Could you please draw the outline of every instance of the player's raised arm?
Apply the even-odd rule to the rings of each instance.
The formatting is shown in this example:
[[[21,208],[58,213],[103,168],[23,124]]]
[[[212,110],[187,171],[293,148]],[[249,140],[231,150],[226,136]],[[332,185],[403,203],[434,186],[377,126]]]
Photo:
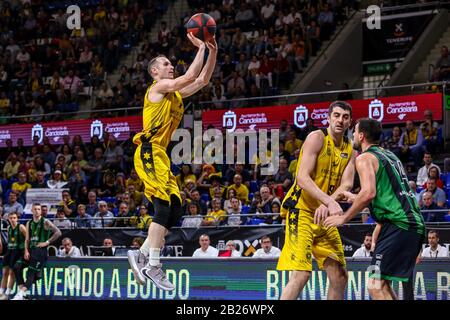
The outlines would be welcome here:
[[[343,212],[339,204],[332,198],[320,189],[313,181],[312,177],[321,148],[322,149],[324,138],[322,131],[317,130],[308,135],[304,143],[301,164],[297,173],[297,184],[310,195],[328,207],[330,214],[339,214]]]
[[[205,43],[209,50],[209,55],[206,63],[197,79],[192,83],[185,87],[180,90],[180,93],[183,98],[188,97],[194,94],[204,87],[208,84],[211,78],[213,72],[215,68],[217,56],[217,44],[214,37],[211,40]]]
[[[198,51],[194,60],[188,69],[185,74],[175,79],[172,79],[168,77],[162,77],[156,78],[153,76],[157,82],[152,89],[153,92],[157,94],[164,94],[170,92],[178,91],[185,87],[194,81],[198,76],[202,69],[204,57],[205,49],[205,43],[191,34],[192,33],[188,33],[188,39],[192,42],[194,46],[198,47]],[[168,59],[164,58],[158,63],[162,64],[157,72],[161,72],[165,76],[165,72],[172,76],[173,76],[173,67]],[[159,64],[152,65],[150,62],[149,69],[158,68]],[[149,70],[151,75],[155,70]]]

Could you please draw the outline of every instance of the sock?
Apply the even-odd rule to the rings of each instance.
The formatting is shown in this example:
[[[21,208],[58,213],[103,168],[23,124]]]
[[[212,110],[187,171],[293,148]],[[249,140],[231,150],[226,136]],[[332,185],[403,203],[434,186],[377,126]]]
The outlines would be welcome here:
[[[5,293],[4,288],[0,288],[0,295],[1,295]]]
[[[150,248],[149,263],[150,266],[155,266],[159,265],[160,261],[160,248]]]
[[[9,295],[11,292],[11,291],[8,287],[5,292],[5,295]]]
[[[149,241],[148,237],[147,237],[143,244],[140,248],[140,252],[146,257],[150,256],[149,255],[149,249],[150,251],[149,245]]]

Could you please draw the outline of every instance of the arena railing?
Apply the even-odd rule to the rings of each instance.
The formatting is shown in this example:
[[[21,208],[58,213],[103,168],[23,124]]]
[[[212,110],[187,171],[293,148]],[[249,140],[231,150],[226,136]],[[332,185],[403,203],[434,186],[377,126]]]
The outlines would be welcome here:
[[[70,228],[61,228],[64,229],[121,229],[146,230],[148,227],[140,228],[136,226],[136,222],[140,218],[136,216],[130,217],[111,217],[105,218],[93,217],[88,220],[92,221],[107,221],[126,221],[130,222],[133,221],[134,226],[118,227],[98,227],[94,226],[88,227],[76,227],[76,218],[66,218],[71,224]],[[245,214],[236,214],[223,216],[223,221],[230,217],[248,218],[255,217],[263,220],[266,217],[276,217],[280,216],[280,213],[249,213]],[[273,223],[275,224],[253,224],[227,225],[199,226],[202,228],[218,228],[249,227],[272,226],[280,226],[285,224]],[[181,223],[185,219],[195,219],[202,218],[202,220],[209,218],[214,218],[216,221],[221,219],[215,219],[215,216],[209,214],[207,215],[198,215],[194,216],[190,215],[183,215],[180,219]],[[422,213],[447,213],[450,217],[450,209],[444,208],[445,209],[425,210],[421,210]],[[354,222],[358,219],[364,214],[367,214],[367,212],[360,212],[346,225],[361,225],[366,224],[361,222]],[[450,220],[449,221],[435,222],[426,222],[427,224],[434,225],[444,225],[448,227]],[[2,219],[3,223],[0,224],[0,231],[5,231],[7,224],[6,220]],[[32,219],[25,219],[22,218],[18,220],[23,224]],[[52,217],[47,217],[50,221],[54,222],[59,218]],[[184,229],[193,227],[186,227],[178,226],[172,228],[179,228]]]

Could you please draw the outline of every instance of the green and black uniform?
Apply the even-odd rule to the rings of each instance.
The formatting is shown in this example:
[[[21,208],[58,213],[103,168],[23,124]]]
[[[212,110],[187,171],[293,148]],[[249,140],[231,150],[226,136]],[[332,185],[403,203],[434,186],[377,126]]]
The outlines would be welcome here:
[[[7,251],[3,258],[3,266],[6,267],[13,268],[16,262],[23,257],[25,244],[25,237],[20,231],[20,225],[19,222],[15,228],[11,226],[8,227],[8,242]]]
[[[16,265],[14,269],[18,285],[25,285],[26,288],[30,288],[33,283],[40,276],[38,276],[48,260],[48,254],[47,247],[40,248],[36,245],[41,242],[46,242],[51,237],[51,230],[46,230],[44,226],[46,218],[41,217],[38,222],[30,221],[28,225],[28,231],[30,240],[29,249],[30,257],[28,261],[21,259]],[[27,282],[25,283],[23,276],[23,268],[27,266],[28,268]]]
[[[408,281],[413,272],[417,255],[419,254],[425,235],[425,224],[416,199],[408,184],[408,179],[401,161],[390,151],[376,146],[372,146],[365,151],[371,153],[378,159],[379,167],[376,176],[376,195],[369,207],[374,220],[382,224],[381,230],[372,260],[372,265],[379,267],[379,272],[372,273],[371,277],[399,281]]]

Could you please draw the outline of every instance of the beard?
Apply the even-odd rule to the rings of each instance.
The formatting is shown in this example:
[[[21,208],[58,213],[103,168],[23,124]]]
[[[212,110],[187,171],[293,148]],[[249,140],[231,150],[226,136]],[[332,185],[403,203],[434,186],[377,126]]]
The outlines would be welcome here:
[[[353,140],[353,149],[359,152],[361,152],[362,151],[361,144],[355,140],[354,142]]]

